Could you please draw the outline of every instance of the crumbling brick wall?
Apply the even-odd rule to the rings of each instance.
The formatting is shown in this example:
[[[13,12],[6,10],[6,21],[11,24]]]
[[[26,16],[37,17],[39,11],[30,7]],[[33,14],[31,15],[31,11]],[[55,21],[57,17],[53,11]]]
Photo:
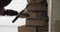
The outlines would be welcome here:
[[[48,11],[47,6],[48,6],[46,1],[44,0],[27,0],[28,4],[25,9],[21,12],[20,18],[27,18],[26,21],[26,25],[24,26],[18,27],[18,32],[48,32],[48,12],[47,14]],[[27,15],[24,15],[25,14]],[[22,27],[22,28],[21,29],[21,27]]]

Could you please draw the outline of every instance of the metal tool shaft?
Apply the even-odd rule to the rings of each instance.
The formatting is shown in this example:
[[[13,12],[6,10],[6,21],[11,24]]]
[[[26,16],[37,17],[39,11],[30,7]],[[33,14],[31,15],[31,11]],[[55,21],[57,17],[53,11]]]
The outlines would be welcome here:
[[[15,18],[12,22],[14,23],[20,16],[21,15],[26,16],[24,17],[29,17],[29,14],[27,13],[23,14],[20,12]],[[23,11],[22,10],[22,12],[23,12]]]

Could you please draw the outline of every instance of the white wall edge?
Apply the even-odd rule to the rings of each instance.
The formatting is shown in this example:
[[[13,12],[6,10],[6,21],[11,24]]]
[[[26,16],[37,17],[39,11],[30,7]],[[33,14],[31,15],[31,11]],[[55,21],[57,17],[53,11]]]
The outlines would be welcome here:
[[[51,32],[51,17],[52,5],[52,0],[48,0],[48,10],[49,22],[49,27],[47,28],[49,28],[48,32]]]

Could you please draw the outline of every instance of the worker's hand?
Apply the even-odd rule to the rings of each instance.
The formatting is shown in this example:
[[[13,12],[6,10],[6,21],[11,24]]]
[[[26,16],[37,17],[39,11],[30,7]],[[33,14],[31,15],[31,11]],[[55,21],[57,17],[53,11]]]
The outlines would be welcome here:
[[[20,12],[20,18],[25,18],[29,17],[29,13],[26,9]]]

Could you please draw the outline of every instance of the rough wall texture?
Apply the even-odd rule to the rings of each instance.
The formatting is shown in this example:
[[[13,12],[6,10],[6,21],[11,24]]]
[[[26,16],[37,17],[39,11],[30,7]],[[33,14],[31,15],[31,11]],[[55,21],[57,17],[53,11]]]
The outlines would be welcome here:
[[[23,25],[21,29],[21,27],[18,28],[18,32],[31,32],[29,31],[33,32],[48,32],[48,17],[47,13],[48,15],[47,10],[47,2],[44,0],[26,0],[28,1],[28,5],[26,7],[21,13],[20,17],[22,18],[26,17],[24,18],[28,18],[26,20],[26,25],[24,27]],[[32,30],[33,30],[34,31],[32,31]]]

